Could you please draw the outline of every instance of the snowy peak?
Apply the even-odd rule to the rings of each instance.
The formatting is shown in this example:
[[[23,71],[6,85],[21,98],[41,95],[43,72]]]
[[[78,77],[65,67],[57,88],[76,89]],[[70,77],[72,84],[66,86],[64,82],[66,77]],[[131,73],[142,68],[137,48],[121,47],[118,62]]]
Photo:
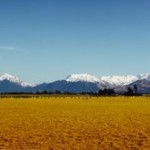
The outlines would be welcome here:
[[[105,84],[109,84],[108,83],[112,85],[113,86],[123,86],[131,83],[139,79],[138,78],[138,77],[132,75],[122,76],[104,76],[98,77],[100,78],[91,75],[85,74],[71,74],[73,75],[69,75],[66,79],[66,81],[71,82],[83,81],[86,82],[96,82]]]
[[[103,76],[99,78],[102,80],[108,82],[113,85],[120,86],[128,85],[129,84],[139,79],[137,78],[139,77],[137,77],[133,75],[119,76],[115,75],[117,76]]]
[[[145,79],[149,81],[150,81],[150,73],[146,73],[148,74],[141,74],[137,76],[133,75],[127,75],[121,76],[117,75],[111,76],[102,76],[98,78],[98,77],[87,74],[75,74],[69,75],[66,79],[66,81],[71,82],[76,82],[80,81],[87,82],[100,83],[106,85],[104,84],[108,85],[108,84],[112,86],[110,87],[123,86],[124,86],[132,83],[138,80],[142,80]]]
[[[18,84],[24,87],[31,86],[33,86],[31,84],[24,82],[17,77],[15,76],[10,75],[6,73],[5,73],[1,75],[0,76],[0,81],[7,80],[14,83]]]
[[[73,74],[68,76],[65,80],[65,81],[70,82],[80,82],[78,81],[84,82],[88,82],[97,84],[100,87],[108,87],[112,88],[120,86],[125,86],[130,84],[138,80],[140,80],[147,79],[145,80],[150,81],[150,73],[145,73],[147,74],[141,74],[136,76],[132,75],[118,76],[120,75],[109,76],[105,76],[97,77],[92,75],[86,74]],[[1,75],[0,76],[0,81],[8,80],[9,81],[13,83],[15,83],[24,87],[34,87],[37,85],[33,85],[23,81],[18,78],[18,77],[10,75],[10,74],[5,73]]]
[[[138,75],[138,79],[141,80],[145,79],[149,81],[150,81],[150,73],[145,73],[147,74],[142,74]]]
[[[100,79],[94,76],[86,74],[71,74],[73,75],[69,75],[66,79],[66,81],[71,82],[76,82],[80,81],[89,82],[100,82]]]
[[[0,77],[0,81],[7,80],[8,80],[12,82],[19,82],[20,81],[19,78],[16,77],[8,74],[6,73],[2,74]]]

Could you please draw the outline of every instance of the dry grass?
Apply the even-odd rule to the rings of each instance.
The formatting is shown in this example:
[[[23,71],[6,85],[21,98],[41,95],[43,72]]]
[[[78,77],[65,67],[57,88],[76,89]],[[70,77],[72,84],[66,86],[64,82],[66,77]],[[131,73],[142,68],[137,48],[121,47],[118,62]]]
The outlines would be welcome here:
[[[29,149],[70,150],[132,150],[150,150],[150,99],[145,97],[135,97],[131,98],[123,97],[114,97],[88,98],[87,101],[85,97],[80,98],[78,97],[70,98],[53,97],[49,98],[44,98],[14,99],[15,98],[0,99],[0,149]]]

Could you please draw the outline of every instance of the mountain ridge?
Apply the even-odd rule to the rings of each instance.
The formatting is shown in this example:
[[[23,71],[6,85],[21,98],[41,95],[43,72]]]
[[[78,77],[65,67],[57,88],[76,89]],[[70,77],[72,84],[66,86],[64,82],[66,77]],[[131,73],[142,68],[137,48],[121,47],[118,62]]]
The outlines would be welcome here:
[[[33,86],[33,85],[23,81],[18,78],[18,77],[10,75],[6,73],[0,76],[0,93],[5,92],[30,92],[45,91],[56,92],[54,91],[67,92],[73,93],[92,92],[98,92],[99,89],[109,88],[113,88],[117,91],[125,91],[127,88],[127,86],[133,86],[133,84],[137,84],[140,89],[138,90],[143,92],[145,91],[150,93],[150,75],[149,73],[143,74],[141,74],[137,76],[132,75],[120,76],[115,75],[113,76],[104,76],[98,77],[87,74],[73,74],[68,76],[63,80],[59,80],[49,83],[44,83],[36,85]]]
[[[129,84],[138,80],[146,79],[146,80],[150,81],[150,73],[145,73],[147,74],[141,74],[136,76],[134,75],[121,75],[123,76],[119,75],[106,76],[102,76],[98,77],[87,74],[75,74],[69,75],[66,79],[66,81],[73,82],[79,81],[94,82],[98,82],[102,83],[106,82],[115,86],[115,85],[118,86],[124,86]]]
[[[4,73],[0,75],[0,81],[2,81],[7,80],[11,82],[16,83],[24,87],[30,86],[34,86],[31,84],[23,81],[17,77],[9,74],[8,73]]]

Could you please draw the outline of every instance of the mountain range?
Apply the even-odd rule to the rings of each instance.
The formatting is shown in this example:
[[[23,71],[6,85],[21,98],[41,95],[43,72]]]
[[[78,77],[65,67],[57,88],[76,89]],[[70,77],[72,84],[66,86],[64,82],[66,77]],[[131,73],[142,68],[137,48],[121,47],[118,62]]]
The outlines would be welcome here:
[[[133,87],[131,86],[137,85],[139,94],[140,93],[150,93],[150,75],[149,73],[143,74],[141,74],[137,76],[132,75],[120,76],[104,76],[98,77],[87,74],[73,74],[68,76],[64,79],[49,83],[45,83],[34,85],[30,84],[19,79],[18,77],[10,75],[6,73],[1,75],[0,76],[0,93],[19,92],[40,92],[44,91],[53,92],[57,91],[64,92],[76,93],[91,92],[98,92],[99,89],[109,88],[113,88],[116,92],[117,93],[122,93],[126,91],[129,86]]]

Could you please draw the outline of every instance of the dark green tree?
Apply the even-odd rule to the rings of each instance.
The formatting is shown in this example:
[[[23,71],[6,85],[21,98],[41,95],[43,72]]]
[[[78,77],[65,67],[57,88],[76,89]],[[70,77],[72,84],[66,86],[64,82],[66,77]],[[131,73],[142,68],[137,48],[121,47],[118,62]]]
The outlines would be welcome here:
[[[138,88],[137,85],[134,85],[133,89],[134,87],[134,94],[138,94],[137,93]]]
[[[134,94],[134,92],[132,88],[130,87],[128,87],[127,90],[128,91],[124,94],[127,96],[133,96]]]

